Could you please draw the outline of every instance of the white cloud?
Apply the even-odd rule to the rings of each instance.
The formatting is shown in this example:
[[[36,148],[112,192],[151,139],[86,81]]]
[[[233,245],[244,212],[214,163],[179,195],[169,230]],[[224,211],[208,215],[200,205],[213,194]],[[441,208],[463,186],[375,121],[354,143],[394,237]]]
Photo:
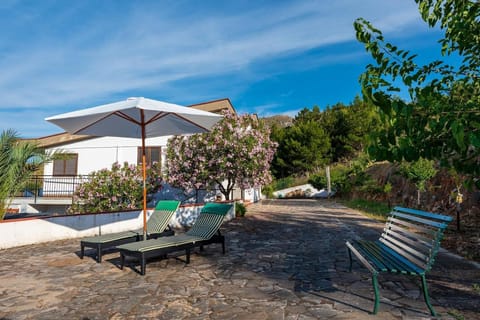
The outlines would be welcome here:
[[[0,28],[0,39],[10,39],[9,46],[1,45],[0,74],[0,109],[9,110],[14,107],[28,107],[32,108],[61,107],[57,112],[65,112],[82,103],[87,103],[130,92],[167,92],[163,96],[171,96],[171,91],[177,81],[229,75],[231,83],[247,83],[280,71],[269,70],[262,73],[262,65],[290,55],[333,44],[354,40],[353,19],[362,16],[375,22],[384,32],[399,35],[407,29],[418,25],[419,17],[416,5],[402,0],[390,1],[374,0],[327,1],[264,2],[267,5],[229,2],[221,6],[208,7],[195,1],[149,3],[135,2],[122,9],[119,2],[108,3],[80,2],[74,7],[57,8],[51,4],[36,3],[37,7],[23,11],[14,5],[4,9],[16,12],[17,18],[10,29]],[[360,52],[349,52],[321,57],[314,63],[319,64],[334,60],[338,62],[355,57]],[[191,91],[189,99],[211,95],[201,91]],[[285,68],[309,68],[300,61]]]

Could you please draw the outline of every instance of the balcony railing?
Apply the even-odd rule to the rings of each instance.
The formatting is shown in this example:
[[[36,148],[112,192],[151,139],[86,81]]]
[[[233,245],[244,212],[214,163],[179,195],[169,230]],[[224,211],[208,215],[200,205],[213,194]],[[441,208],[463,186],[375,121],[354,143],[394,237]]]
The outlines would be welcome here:
[[[30,178],[25,187],[20,194],[17,194],[16,197],[34,198],[36,203],[37,197],[66,198],[72,197],[77,186],[85,182],[89,181],[90,177],[88,175],[66,176],[37,175],[35,175]]]

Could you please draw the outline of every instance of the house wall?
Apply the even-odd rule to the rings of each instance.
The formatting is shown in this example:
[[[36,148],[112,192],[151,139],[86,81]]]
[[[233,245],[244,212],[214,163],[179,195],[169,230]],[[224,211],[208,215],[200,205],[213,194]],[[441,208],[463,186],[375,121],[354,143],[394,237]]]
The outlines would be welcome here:
[[[93,171],[97,171],[106,168],[111,168],[112,164],[116,162],[122,164],[125,162],[132,164],[137,164],[137,151],[140,144],[140,139],[113,137],[99,137],[62,145],[58,147],[48,148],[47,151],[52,152],[74,153],[78,154],[77,175],[88,175]],[[54,190],[57,195],[61,189],[65,189],[65,195],[70,196],[73,189],[68,183],[63,182],[61,177],[44,179],[44,184],[49,184],[49,188],[44,187],[43,196],[49,196],[47,189]],[[158,146],[166,148],[168,140],[170,136],[146,139],[146,146]],[[254,189],[244,190],[244,200],[255,202],[261,199],[260,189]],[[164,193],[156,199],[175,199],[183,201],[189,196],[183,195],[181,191],[172,192],[173,189],[168,189],[169,193],[166,198]],[[44,166],[44,176],[53,176],[53,163],[51,162]],[[240,189],[234,189],[233,199],[241,199],[242,197]],[[216,198],[208,196],[198,200],[200,202],[207,201],[211,201]],[[162,169],[165,162],[165,149],[162,149]],[[173,193],[177,196],[169,198]]]
[[[100,137],[86,140],[85,140],[47,149],[47,151],[52,152],[58,151],[66,153],[74,153],[78,154],[78,162],[77,175],[86,175],[94,171],[106,168],[111,168],[112,164],[116,162],[121,164],[125,162],[132,164],[137,164],[137,149],[140,145],[139,139],[112,137]],[[167,143],[169,137],[158,137],[146,139],[146,146],[157,146],[166,147]],[[53,175],[53,163],[49,163],[45,165],[44,172],[45,175]],[[161,160],[164,162],[164,158]]]
[[[131,211],[129,212],[101,213],[102,214],[85,214],[37,218],[16,219],[0,221],[0,249],[65,239],[78,238],[97,235],[138,229],[142,227],[143,221],[142,211]],[[179,207],[169,224],[175,229],[183,228],[191,226],[200,212],[203,205],[191,205]],[[233,207],[226,217],[224,221],[232,220],[235,216],[235,208]],[[152,210],[148,211],[148,217],[150,217]]]

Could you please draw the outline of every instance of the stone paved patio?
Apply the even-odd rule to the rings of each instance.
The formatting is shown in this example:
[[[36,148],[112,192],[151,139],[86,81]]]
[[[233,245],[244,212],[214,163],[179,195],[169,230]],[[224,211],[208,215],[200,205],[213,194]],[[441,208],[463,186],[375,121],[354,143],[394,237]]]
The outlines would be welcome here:
[[[146,276],[141,276],[133,270],[134,261],[128,260],[129,267],[120,271],[118,254],[112,251],[104,256],[104,262],[98,265],[92,257],[79,258],[79,239],[67,240],[10,249],[0,250],[0,319],[262,319],[430,319],[428,312],[415,279],[389,275],[380,277],[382,299],[379,314],[375,317],[369,314],[373,304],[373,293],[369,272],[358,264],[354,265],[354,271],[349,274],[345,240],[358,236],[373,239],[379,235],[382,225],[336,203],[327,201],[281,200],[261,203],[249,206],[247,216],[225,223],[222,228],[227,238],[227,254],[222,256],[220,246],[212,245],[192,256],[191,264],[187,266],[179,259],[172,258],[148,262]],[[442,319],[480,319],[480,294],[473,289],[474,283],[480,284],[480,269],[473,264],[444,252],[439,254],[435,267],[427,277],[433,304]]]

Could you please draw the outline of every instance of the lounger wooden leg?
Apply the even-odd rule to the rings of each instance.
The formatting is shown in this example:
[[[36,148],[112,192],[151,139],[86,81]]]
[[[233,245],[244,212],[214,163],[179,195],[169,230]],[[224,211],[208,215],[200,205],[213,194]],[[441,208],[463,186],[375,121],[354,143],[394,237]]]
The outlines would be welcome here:
[[[122,271],[125,263],[125,256],[122,251],[120,254],[120,268]]]
[[[141,275],[145,275],[146,271],[146,259],[144,254],[142,254],[141,259]]]
[[[97,244],[97,262],[100,263],[101,263],[102,259],[102,248],[101,244]]]
[[[81,247],[80,258],[83,259],[84,257],[84,245],[85,244],[81,243]]]
[[[436,316],[436,312],[434,311],[433,307],[430,302],[426,280],[425,275],[423,275],[421,276],[422,284],[422,288],[425,301],[431,313],[431,315],[435,317]]]
[[[186,264],[189,264],[190,262],[190,248],[186,249]]]

